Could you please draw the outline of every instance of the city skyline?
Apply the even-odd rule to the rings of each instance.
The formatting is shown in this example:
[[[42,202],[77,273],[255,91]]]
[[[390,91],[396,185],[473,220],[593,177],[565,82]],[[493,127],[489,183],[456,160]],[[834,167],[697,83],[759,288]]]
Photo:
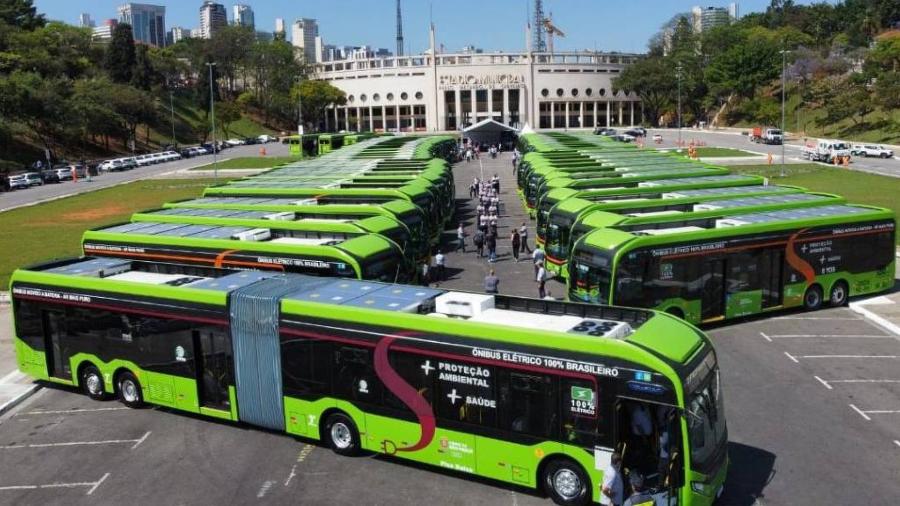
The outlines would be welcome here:
[[[428,48],[428,24],[430,15],[436,26],[437,42],[448,51],[457,51],[466,46],[474,46],[490,51],[519,51],[524,49],[526,15],[533,2],[529,0],[503,0],[489,3],[461,0],[453,5],[415,1],[403,2],[404,52],[419,53]],[[689,13],[694,6],[726,7],[730,1],[660,0],[640,0],[617,6],[609,11],[598,10],[592,0],[544,0],[544,11],[553,14],[554,23],[565,32],[566,37],[555,39],[556,51],[587,50],[634,52],[644,52],[650,37],[676,13]],[[344,8],[334,9],[327,3],[312,3],[299,8],[296,3],[283,0],[221,2],[233,23],[233,5],[246,4],[253,9],[257,31],[274,32],[276,18],[284,18],[286,26],[301,18],[317,19],[322,40],[328,44],[393,48],[395,44],[396,10],[395,1],[345,0]],[[35,6],[49,18],[77,25],[80,14],[88,12],[99,26],[104,20],[117,17],[116,10],[127,1],[99,0],[92,2],[90,9],[62,0],[35,0]],[[199,9],[203,1],[184,2],[158,1],[149,3],[166,7],[166,26],[200,28]],[[739,3],[741,14],[764,10],[769,0],[746,0]],[[498,30],[498,24],[506,26]]]

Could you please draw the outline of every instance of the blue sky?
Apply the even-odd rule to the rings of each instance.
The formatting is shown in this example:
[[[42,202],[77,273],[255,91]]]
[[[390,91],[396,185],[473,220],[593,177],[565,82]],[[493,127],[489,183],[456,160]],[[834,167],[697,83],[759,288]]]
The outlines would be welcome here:
[[[556,50],[594,49],[639,52],[645,50],[647,41],[675,13],[689,11],[693,5],[728,5],[728,0],[698,2],[671,0],[544,0],[545,10],[552,12],[554,21],[566,34],[565,38],[556,40]],[[457,50],[466,45],[473,45],[489,50],[515,51],[524,49],[524,26],[526,10],[533,2],[525,0],[458,0],[450,1],[402,0],[405,41],[414,53],[427,48],[429,11],[431,5],[439,45],[443,43],[447,51]],[[395,0],[241,0],[253,8],[258,30],[273,31],[275,17],[283,17],[288,25],[296,18],[307,17],[318,19],[320,33],[326,43],[395,48]],[[87,12],[96,20],[116,17],[116,7],[124,2],[120,0],[34,0],[35,5],[51,19],[77,23],[80,12]],[[142,3],[165,5],[167,9],[167,28],[173,26],[198,27],[200,0],[146,0]],[[741,13],[764,10],[770,0],[746,0],[739,3]],[[219,1],[225,5],[230,19],[234,1]]]

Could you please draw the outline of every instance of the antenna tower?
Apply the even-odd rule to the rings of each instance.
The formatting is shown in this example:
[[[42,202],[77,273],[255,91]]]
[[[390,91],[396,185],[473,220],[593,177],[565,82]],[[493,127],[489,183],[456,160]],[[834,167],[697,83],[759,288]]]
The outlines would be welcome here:
[[[542,0],[534,0],[534,20],[532,26],[534,27],[532,33],[533,39],[532,50],[536,52],[546,52],[547,48],[544,36],[544,19],[543,4]]]
[[[403,56],[403,51],[404,41],[402,31],[402,24],[401,7],[400,0],[397,0],[396,5],[396,56]]]

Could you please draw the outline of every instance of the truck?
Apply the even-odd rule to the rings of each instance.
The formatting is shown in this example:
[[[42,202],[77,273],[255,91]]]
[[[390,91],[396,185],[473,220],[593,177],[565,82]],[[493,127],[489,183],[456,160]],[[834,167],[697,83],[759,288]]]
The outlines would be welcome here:
[[[831,164],[831,163],[849,161],[851,154],[849,144],[843,141],[824,139],[820,139],[813,143],[807,143],[802,150],[802,157],[807,160],[823,162]]]
[[[775,128],[758,127],[754,127],[749,138],[751,142],[767,144],[782,145],[784,138],[783,132],[779,129]]]

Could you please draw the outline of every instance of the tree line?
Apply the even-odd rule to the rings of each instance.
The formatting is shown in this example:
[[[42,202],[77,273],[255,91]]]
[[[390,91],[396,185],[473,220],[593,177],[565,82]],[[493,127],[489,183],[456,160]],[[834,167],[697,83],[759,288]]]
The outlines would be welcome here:
[[[260,40],[249,27],[225,26],[210,39],[185,39],[164,49],[134,42],[131,25],[119,24],[114,28],[110,42],[93,41],[91,30],[49,20],[36,10],[31,0],[0,0],[0,117],[0,160],[23,160],[17,150],[28,146],[52,151],[56,156],[84,157],[126,148],[133,141],[141,150],[170,140],[172,128],[170,122],[174,117],[177,140],[184,143],[205,142],[210,133],[209,106],[212,92],[217,126],[227,136],[232,125],[243,117],[274,130],[295,130],[299,104],[302,97],[304,120],[315,128],[323,117],[325,106],[345,101],[343,93],[324,82],[309,81],[310,69],[284,39]],[[159,131],[155,143],[150,130]]]
[[[900,4],[895,0],[846,0],[832,4],[824,2],[801,6],[790,0],[772,0],[766,11],[747,15],[730,25],[717,27],[698,33],[693,29],[689,14],[676,15],[650,40],[648,54],[637,63],[626,68],[613,84],[617,89],[636,90],[641,94],[646,119],[653,125],[677,123],[677,103],[680,95],[683,126],[703,121],[718,124],[754,124],[779,125],[781,120],[781,83],[783,64],[788,90],[793,97],[793,113],[801,107],[809,112],[811,125],[837,131],[837,123],[850,124],[861,130],[879,128],[900,137],[900,122],[895,114],[900,106]],[[795,124],[790,115],[788,125]]]

